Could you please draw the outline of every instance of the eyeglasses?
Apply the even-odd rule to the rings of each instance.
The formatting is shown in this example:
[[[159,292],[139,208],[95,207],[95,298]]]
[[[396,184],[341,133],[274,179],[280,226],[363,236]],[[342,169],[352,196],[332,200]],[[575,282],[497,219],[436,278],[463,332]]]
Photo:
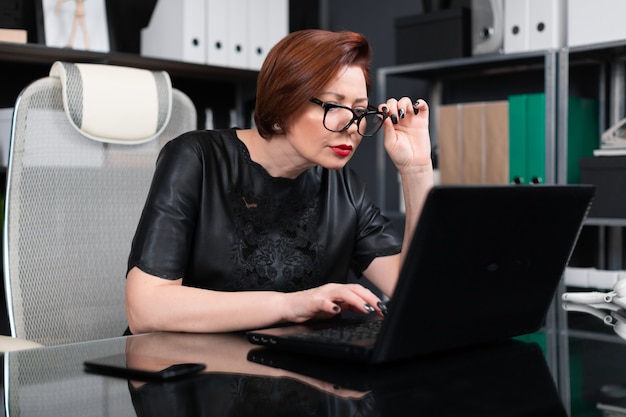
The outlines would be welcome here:
[[[387,116],[383,113],[370,106],[365,109],[354,110],[349,107],[333,103],[323,102],[316,98],[310,98],[311,102],[320,106],[324,109],[324,113],[323,124],[326,129],[333,132],[341,132],[346,131],[356,120],[357,130],[360,135],[365,137],[372,136],[377,133],[382,126],[384,121]]]

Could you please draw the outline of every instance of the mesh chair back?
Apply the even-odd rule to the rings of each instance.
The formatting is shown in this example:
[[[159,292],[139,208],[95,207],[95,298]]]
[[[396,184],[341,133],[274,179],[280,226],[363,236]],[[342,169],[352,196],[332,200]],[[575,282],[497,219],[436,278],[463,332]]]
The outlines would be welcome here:
[[[171,115],[164,131],[154,139],[141,144],[107,143],[106,138],[96,141],[83,135],[69,120],[64,109],[64,95],[83,94],[79,91],[63,91],[62,82],[58,77],[47,77],[34,82],[23,91],[17,101],[14,114],[8,175],[4,235],[4,257],[5,285],[12,336],[28,339],[47,345],[120,336],[126,327],[124,292],[126,268],[132,238],[142,210],[154,170],[155,160],[164,143],[181,133],[196,128],[196,112],[191,100],[179,91],[172,89]]]

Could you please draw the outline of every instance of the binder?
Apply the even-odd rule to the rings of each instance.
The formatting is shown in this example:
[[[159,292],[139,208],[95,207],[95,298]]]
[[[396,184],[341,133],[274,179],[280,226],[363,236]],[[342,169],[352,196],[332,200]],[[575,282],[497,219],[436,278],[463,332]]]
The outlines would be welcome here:
[[[512,53],[559,48],[565,45],[566,21],[566,5],[565,0],[505,0],[504,9],[504,24],[505,28],[504,45],[504,53]]]
[[[269,12],[267,30],[268,28],[267,51],[268,51],[279,41],[289,33],[289,0],[265,0],[268,4],[267,8]]]
[[[248,35],[250,24],[250,15],[248,7],[248,0],[229,0],[223,2],[227,4],[227,17],[226,21],[228,22],[227,33],[228,38],[226,42],[227,48],[227,66],[234,68],[239,68],[244,69],[248,67],[249,46]]]
[[[508,184],[509,161],[508,148],[508,101],[495,101],[446,105],[438,107],[439,113],[438,136],[440,181],[444,184]]]
[[[517,53],[527,51],[529,48],[529,0],[505,0],[504,7],[504,46],[503,48],[505,53]]]
[[[545,182],[545,162],[546,158],[545,148],[546,144],[545,125],[545,94],[541,93],[536,94],[516,95],[509,97],[510,153],[510,182],[523,184],[540,183]]]
[[[527,159],[526,164],[527,174],[527,181],[530,183],[540,184],[545,182],[546,174],[545,167],[546,163],[546,134],[545,111],[546,107],[545,102],[545,94],[539,93],[537,94],[529,94],[527,102],[527,118],[526,123],[528,127],[526,140],[527,142]]]
[[[600,132],[599,117],[599,102],[594,99],[570,97],[568,101],[568,131],[567,182],[571,184],[581,183],[581,177],[579,161],[583,158],[592,157],[598,145]]]
[[[248,67],[253,70],[260,70],[268,51],[269,39],[268,20],[271,14],[267,7],[267,0],[248,0],[248,13],[250,18],[248,28]]]
[[[546,143],[545,122],[545,94],[541,93],[514,95],[509,97],[510,182],[527,184],[532,183],[543,183],[545,178]],[[573,184],[580,182],[579,159],[586,157],[591,157],[599,139],[599,105],[597,100],[585,98],[569,97],[568,101],[569,111],[568,119],[567,160],[567,182]]]
[[[456,104],[444,105],[438,107],[438,126],[437,130],[438,136],[438,163],[440,174],[440,182],[443,184],[461,184],[461,151],[462,147],[460,141],[461,135],[460,131],[461,127],[459,122],[460,118],[461,105]]]
[[[509,182],[509,119],[508,115],[509,109],[509,105],[507,101],[494,101],[485,104],[485,163],[484,161],[485,173],[484,182],[488,184],[505,184]]]
[[[205,63],[206,59],[204,42],[205,38],[205,0],[159,0],[156,4],[149,25],[141,31],[141,55],[195,63]]]
[[[141,43],[141,55],[225,67],[259,70],[268,52],[274,44],[287,35],[289,28],[288,0],[159,0],[156,4],[149,25],[142,30]]]
[[[522,184],[527,182],[528,177],[526,163],[528,158],[527,154],[526,139],[528,135],[527,128],[527,119],[528,97],[525,95],[513,95],[508,98],[509,106],[509,182]]]
[[[270,49],[280,40],[288,34],[289,30],[289,9],[288,0],[248,0],[248,5],[247,9],[249,18],[248,33],[248,68],[254,70],[260,69]]]
[[[565,45],[565,0],[529,0],[529,48],[531,51],[549,49],[557,49]]]
[[[210,65],[228,67],[228,54],[230,46],[228,40],[229,31],[228,30],[228,6],[226,1],[220,0],[206,0],[206,6],[204,20],[206,28],[206,63]],[[239,21],[237,27],[244,31],[243,24]]]
[[[484,128],[484,103],[470,103],[461,105],[461,145],[461,161],[462,183],[467,184],[479,184],[484,182],[483,162],[485,158],[484,153],[485,146],[483,130]]]

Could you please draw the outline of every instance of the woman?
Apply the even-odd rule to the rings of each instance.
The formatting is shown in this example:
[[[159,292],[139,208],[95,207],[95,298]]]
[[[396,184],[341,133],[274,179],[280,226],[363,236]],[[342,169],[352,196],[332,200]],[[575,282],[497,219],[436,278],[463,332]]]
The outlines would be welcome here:
[[[383,314],[384,306],[373,292],[358,284],[346,284],[349,269],[367,278],[385,294],[392,295],[402,262],[401,248],[408,245],[425,197],[433,181],[428,128],[428,106],[423,100],[391,99],[375,108],[368,106],[370,46],[362,34],[309,30],[291,33],[271,50],[258,76],[255,118],[256,129],[189,132],[166,144],[159,158],[152,186],[131,249],[126,289],[127,316],[131,333],[157,331],[218,332],[259,328],[282,322],[301,322],[332,317],[343,311]],[[369,200],[363,185],[346,166],[364,136],[375,134],[381,128],[386,149],[401,176],[407,216],[403,243],[395,234],[390,223]]]

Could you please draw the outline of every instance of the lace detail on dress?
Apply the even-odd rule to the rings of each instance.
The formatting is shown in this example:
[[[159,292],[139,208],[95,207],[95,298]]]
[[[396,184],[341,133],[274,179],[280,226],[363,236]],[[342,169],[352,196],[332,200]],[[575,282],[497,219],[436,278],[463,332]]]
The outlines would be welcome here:
[[[230,196],[234,215],[236,239],[232,254],[234,268],[232,282],[232,290],[252,289],[268,289],[282,291],[293,291],[312,287],[320,284],[319,261],[322,251],[318,242],[318,224],[319,212],[316,198],[309,198],[304,202],[300,193],[287,193],[286,197],[280,200],[266,197],[257,197],[232,189]]]

